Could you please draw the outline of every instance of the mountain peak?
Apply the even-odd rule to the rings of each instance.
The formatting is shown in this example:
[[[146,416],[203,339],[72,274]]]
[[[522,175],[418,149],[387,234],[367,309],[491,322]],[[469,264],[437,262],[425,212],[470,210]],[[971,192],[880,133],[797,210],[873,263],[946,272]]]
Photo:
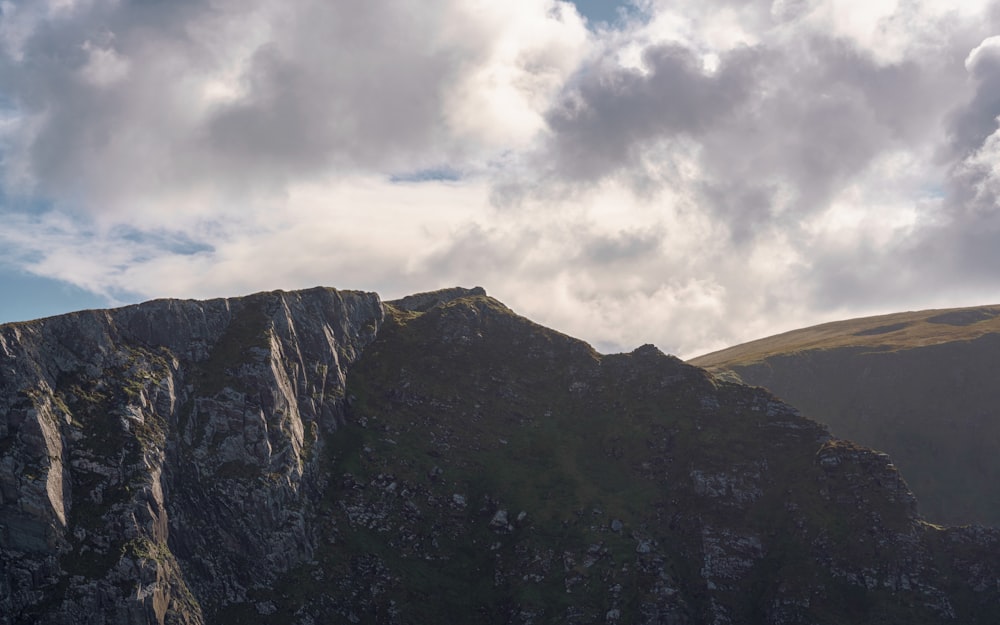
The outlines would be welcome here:
[[[487,294],[484,288],[477,286],[472,288],[456,287],[446,288],[433,291],[414,294],[386,302],[397,309],[414,312],[424,312],[438,305],[447,303],[460,298],[474,296],[486,296]]]

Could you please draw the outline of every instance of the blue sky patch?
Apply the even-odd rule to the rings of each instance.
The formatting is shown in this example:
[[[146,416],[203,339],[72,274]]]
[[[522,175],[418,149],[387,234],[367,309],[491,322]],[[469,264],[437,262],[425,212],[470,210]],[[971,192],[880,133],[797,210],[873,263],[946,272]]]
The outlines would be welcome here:
[[[28,320],[65,313],[69,310],[79,310],[95,308],[106,308],[115,304],[109,299],[62,281],[36,276],[8,267],[0,265],[0,292],[3,296],[0,300],[0,323]]]
[[[430,168],[390,175],[390,182],[395,183],[407,183],[437,181],[458,181],[462,179],[462,173],[448,166],[440,167]]]
[[[573,0],[580,14],[584,16],[592,26],[599,22],[605,22],[609,24],[614,24],[619,18],[619,8],[623,8],[627,11],[634,8],[628,3],[611,0]]]

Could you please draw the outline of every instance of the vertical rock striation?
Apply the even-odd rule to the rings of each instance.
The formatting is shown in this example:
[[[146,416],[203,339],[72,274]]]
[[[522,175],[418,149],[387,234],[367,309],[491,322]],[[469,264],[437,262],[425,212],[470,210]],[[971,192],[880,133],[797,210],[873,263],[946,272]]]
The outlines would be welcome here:
[[[378,295],[315,289],[294,293],[277,292],[203,302],[162,300],[110,311],[89,311],[0,328],[0,623],[200,623],[234,603],[246,603],[254,591],[311,556],[318,537],[305,522],[324,478],[315,469],[326,433],[336,430],[343,419],[346,368],[375,336],[384,316]]]

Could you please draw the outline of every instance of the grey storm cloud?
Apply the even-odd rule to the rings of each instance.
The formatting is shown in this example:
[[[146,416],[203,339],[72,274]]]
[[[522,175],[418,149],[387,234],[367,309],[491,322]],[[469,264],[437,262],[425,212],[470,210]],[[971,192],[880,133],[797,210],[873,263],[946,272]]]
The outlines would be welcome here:
[[[727,55],[718,72],[708,75],[702,68],[700,59],[692,50],[676,45],[647,47],[642,57],[646,71],[614,65],[599,65],[581,76],[580,81],[546,117],[553,137],[548,149],[558,176],[575,180],[589,180],[637,165],[645,147],[661,138],[701,135],[747,100],[760,59],[753,49],[745,48]]]
[[[982,146],[986,138],[997,129],[997,117],[1000,113],[1000,40],[991,38],[978,47],[967,60],[970,77],[976,86],[974,94],[970,101],[952,114],[949,126],[951,157],[964,158]]]
[[[383,167],[397,155],[410,156],[442,135],[440,112],[443,107],[443,89],[454,80],[466,61],[457,49],[430,50],[425,41],[426,34],[440,29],[429,12],[410,2],[395,7],[384,3],[338,3],[318,2],[308,11],[297,11],[274,41],[256,51],[246,74],[247,94],[214,112],[206,127],[208,142],[227,162],[272,171],[279,168],[291,171],[327,167],[331,162]]]
[[[800,50],[773,51],[765,57],[769,62],[754,93],[756,99],[745,108],[746,113],[714,128],[704,140],[702,193],[699,198],[717,217],[728,220],[735,241],[750,239],[755,231],[778,222],[783,227],[795,227],[804,217],[827,208],[831,199],[877,158],[892,151],[917,147],[927,139],[945,102],[944,93],[958,81],[940,59],[908,60],[894,64],[881,64],[846,42],[817,37],[805,40]]]
[[[973,96],[950,116],[948,153],[952,158],[942,200],[912,244],[908,261],[925,269],[924,274],[946,284],[960,275],[965,283],[982,285],[995,282],[1000,265],[1000,37],[991,37],[982,42],[968,58],[969,79],[974,86]]]
[[[835,302],[867,303],[890,297],[902,302],[908,297],[918,302],[920,293],[934,292],[963,294],[973,298],[979,293],[995,289],[1000,266],[1000,136],[1000,37],[990,37],[977,46],[965,65],[968,71],[959,84],[952,83],[952,90],[967,96],[947,114],[942,114],[943,133],[936,151],[943,173],[940,196],[921,202],[916,223],[907,234],[882,247],[861,240],[847,249],[827,250],[817,249],[809,270],[812,281],[812,296],[817,306],[828,306]],[[967,46],[963,53],[951,56],[963,58],[970,52]]]
[[[753,230],[780,218],[792,223],[803,215],[824,208],[830,198],[881,154],[926,141],[955,90],[961,87],[964,77],[956,70],[968,49],[966,43],[928,58],[883,64],[843,40],[813,36],[783,46],[765,44],[734,49],[720,58],[716,70],[707,72],[697,51],[677,45],[649,47],[643,55],[645,72],[605,62],[586,68],[560,101],[547,115],[550,136],[533,160],[526,180],[499,186],[497,195],[502,201],[524,192],[546,191],[555,183],[573,189],[628,172],[638,190],[649,184],[637,171],[675,188],[691,188],[696,204],[730,223],[734,240],[752,239]],[[674,160],[691,152],[694,145],[700,168],[694,179],[688,178]],[[780,195],[792,207],[778,205]]]
[[[8,193],[28,181],[34,186],[26,191],[86,203],[98,211],[117,195],[204,186],[240,189],[262,185],[274,187],[337,167],[345,171],[425,165],[421,159],[442,158],[451,148],[442,113],[442,94],[483,52],[473,33],[440,43],[427,35],[447,31],[442,22],[456,19],[447,3],[432,11],[415,2],[217,2],[186,0],[179,2],[82,3],[55,19],[39,19],[18,49],[0,53],[0,82],[5,86],[0,109],[20,123],[1,143]],[[219,98],[207,100],[205,92],[220,77],[230,79]]]
[[[1000,45],[994,39],[965,64],[965,60],[990,32],[990,22],[954,28],[942,21],[937,30],[914,33],[916,43],[899,56],[887,58],[833,33],[806,32],[791,38],[768,38],[721,55],[716,67],[707,70],[697,49],[679,44],[650,46],[643,55],[642,72],[602,58],[582,68],[546,117],[549,133],[516,177],[500,181],[493,192],[496,203],[514,203],[531,194],[544,201],[570,197],[611,178],[627,183],[642,196],[650,186],[668,187],[729,231],[731,246],[753,250],[762,234],[779,229],[802,259],[789,281],[789,288],[800,288],[818,310],[839,306],[872,306],[888,297],[917,301],[929,291],[956,292],[957,283],[970,292],[996,285],[1000,259],[1000,184],[996,163],[1000,162],[1000,138],[996,135],[1000,101]],[[812,218],[830,210],[834,199],[856,181],[877,194],[874,169],[880,161],[902,154],[915,160],[926,175],[925,190],[914,190],[915,223],[885,239],[858,230],[854,240],[818,240],[800,229]],[[682,159],[693,159],[697,166],[684,168]]]
[[[663,233],[650,228],[643,231],[622,231],[613,236],[609,235],[601,235],[585,237],[578,259],[590,264],[605,265],[627,264],[655,254],[662,243]]]

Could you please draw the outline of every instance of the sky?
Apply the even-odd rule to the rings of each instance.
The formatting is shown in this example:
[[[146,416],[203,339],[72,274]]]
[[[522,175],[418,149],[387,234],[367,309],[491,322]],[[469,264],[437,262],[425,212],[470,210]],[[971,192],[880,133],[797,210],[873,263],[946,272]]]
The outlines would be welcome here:
[[[630,0],[621,2],[536,0],[0,0],[0,323],[164,297],[208,298],[320,285],[377,292],[386,299],[449,286],[481,286],[517,312],[609,352],[628,351],[648,342],[681,358],[824,321],[898,311],[1000,303],[1000,0]]]

